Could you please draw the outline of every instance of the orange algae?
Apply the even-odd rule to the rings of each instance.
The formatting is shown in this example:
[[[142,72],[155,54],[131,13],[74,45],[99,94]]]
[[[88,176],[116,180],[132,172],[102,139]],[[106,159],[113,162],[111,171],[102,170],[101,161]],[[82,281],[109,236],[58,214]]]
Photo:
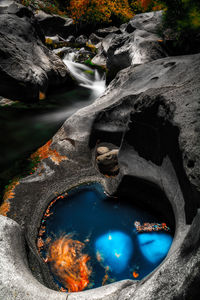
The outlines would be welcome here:
[[[48,206],[44,215],[44,219],[45,219],[53,214],[52,211],[50,214],[50,210],[51,208],[58,199],[63,198],[65,197],[61,195],[61,196],[58,197],[52,201],[51,202]],[[44,229],[44,233],[45,231],[45,226],[43,226],[40,228]]]
[[[39,250],[44,247],[44,243],[41,237],[39,239],[38,237],[37,243],[37,247]]]
[[[105,270],[105,274],[102,281],[102,286],[103,286],[108,282],[106,281],[110,280],[108,273],[109,269],[109,266],[106,266]]]
[[[69,234],[65,236],[60,238],[51,243],[49,247],[48,256],[47,260],[50,264],[52,271],[56,274],[60,281],[66,289],[70,292],[76,292],[81,291],[85,289],[89,283],[89,277],[91,273],[91,269],[88,268],[87,263],[90,259],[90,258],[87,254],[83,254],[82,251],[85,245],[81,242],[77,240],[73,240]]]
[[[133,277],[136,278],[140,277],[139,276],[139,272],[138,274],[135,270],[133,273]]]
[[[67,290],[62,287],[60,289],[61,292],[67,292]]]
[[[39,231],[38,236],[41,237],[45,232],[45,226],[41,226]]]
[[[104,286],[107,282],[109,278],[108,274],[106,273],[102,281],[102,286]]]
[[[46,97],[45,93],[44,93],[40,91],[39,94],[39,100],[44,100]]]
[[[42,237],[46,231],[46,227],[44,225],[42,225],[39,230],[38,234],[38,238],[36,244],[37,244],[38,252],[40,253],[43,248],[51,242],[51,238],[49,237],[44,241]],[[51,201],[47,208],[42,221],[42,224],[44,224],[44,223],[46,219],[47,218],[53,214],[54,213],[50,213],[50,210],[51,208],[57,200],[65,197],[62,195]],[[45,259],[45,262],[47,262],[47,259]],[[64,194],[67,195],[67,193]]]
[[[39,157],[40,160],[47,159],[45,158],[49,158],[57,165],[59,165],[60,162],[64,160],[67,160],[67,157],[65,156],[60,155],[56,150],[50,148],[51,144],[52,144],[52,140],[49,140],[45,145],[39,148],[36,152],[31,155],[31,159],[35,159],[35,158]]]
[[[0,214],[4,216],[7,216],[8,211],[9,213],[10,207],[10,199],[13,199],[15,195],[14,188],[15,190],[15,188],[19,183],[18,179],[14,179],[7,187],[3,197],[3,202],[1,206],[0,207]]]

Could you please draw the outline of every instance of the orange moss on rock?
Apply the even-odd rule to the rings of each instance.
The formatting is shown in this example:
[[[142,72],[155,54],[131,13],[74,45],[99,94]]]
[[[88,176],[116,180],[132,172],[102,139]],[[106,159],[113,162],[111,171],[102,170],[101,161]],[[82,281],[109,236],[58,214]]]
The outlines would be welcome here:
[[[7,216],[8,211],[9,213],[10,208],[10,204],[7,200],[5,203],[4,201],[0,207],[0,215]]]
[[[39,251],[39,253],[44,246],[44,242],[41,237],[39,239],[38,237],[37,243],[37,247]]]
[[[61,156],[56,150],[50,148],[51,144],[52,144],[52,140],[49,140],[45,145],[39,148],[36,152],[31,155],[31,159],[35,159],[35,158],[39,157],[40,160],[47,159],[45,158],[49,158],[57,165],[59,165],[61,161],[69,159],[65,156]]]
[[[45,100],[46,98],[46,94],[45,93],[40,91],[39,94],[39,100]]]
[[[139,277],[139,273],[136,271],[133,272],[133,277],[136,278],[138,278]]]
[[[8,211],[9,213],[10,207],[10,200],[14,198],[15,194],[14,190],[15,188],[19,183],[18,179],[14,179],[6,188],[6,190],[3,197],[3,202],[1,206],[0,207],[0,214],[4,216],[7,216]]]
[[[105,277],[104,275],[102,282],[102,286],[104,286],[107,282],[109,278],[109,277],[108,273],[105,273]]]

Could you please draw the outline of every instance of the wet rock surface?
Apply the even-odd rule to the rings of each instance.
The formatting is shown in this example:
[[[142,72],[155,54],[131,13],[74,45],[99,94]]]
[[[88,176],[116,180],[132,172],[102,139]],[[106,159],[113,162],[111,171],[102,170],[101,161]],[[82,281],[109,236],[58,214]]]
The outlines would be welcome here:
[[[94,45],[97,47],[98,44],[99,46],[99,44],[102,40],[104,38],[100,37],[94,33],[92,33],[89,37],[89,41]]]
[[[159,36],[157,34],[153,34],[143,30],[136,29],[132,34],[123,35],[114,37],[111,42],[109,48],[107,52],[107,65],[109,72],[109,78],[114,78],[118,71],[128,67],[131,65],[136,66],[148,62],[167,56],[167,54],[161,45]]]
[[[87,40],[87,36],[83,35],[79,35],[81,36],[77,37],[75,41],[76,41],[76,43],[80,44],[85,45],[88,39]]]
[[[20,227],[17,223],[10,219],[2,216],[0,216],[0,251],[1,255],[0,264],[0,273],[1,279],[5,283],[5,278],[9,278],[9,281],[6,281],[6,284],[0,285],[0,295],[1,299],[9,300],[14,299],[27,299],[25,300],[34,299],[39,299],[43,300],[47,299],[60,299],[66,300],[66,295],[53,291],[45,287],[36,280],[32,275],[28,265],[26,248],[25,247],[25,239],[24,234]]]
[[[94,53],[88,50],[87,50],[83,47],[79,49],[74,48],[70,47],[64,47],[57,49],[53,50],[53,52],[63,59],[65,56],[70,54],[74,56],[73,60],[76,62],[83,63],[88,60],[92,59],[92,58],[94,55]]]
[[[103,38],[107,36],[107,35],[112,33],[116,34],[120,34],[121,32],[121,30],[115,26],[109,26],[111,27],[100,29],[98,29],[95,33],[96,35]]]
[[[155,60],[161,58],[166,57],[167,53],[163,46],[163,42],[161,38],[158,33],[158,30],[161,25],[162,11],[157,12],[153,12],[144,14],[140,14],[134,17],[129,23],[125,24],[119,29],[111,30],[113,29],[102,31],[108,35],[99,35],[104,39],[98,43],[98,51],[97,55],[93,58],[93,62],[99,65],[107,65],[108,71],[107,82],[111,81],[116,75],[119,71],[132,65],[134,66]],[[98,35],[100,30],[96,32],[97,37]]]
[[[6,215],[17,222],[1,216],[0,228],[1,274],[1,292],[5,299],[51,299],[55,298],[72,300],[81,299],[85,300],[94,299],[119,300],[196,299],[200,297],[199,286],[200,273],[199,268],[200,255],[199,238],[200,219],[199,214],[200,176],[199,114],[200,108],[200,54],[193,55],[159,58],[166,55],[159,41],[156,32],[160,13],[141,14],[123,28],[124,32],[130,31],[130,35],[112,33],[103,39],[100,50],[106,61],[111,43],[114,39],[118,49],[124,45],[140,47],[144,44],[150,58],[141,62],[139,66],[130,62],[128,68],[121,70],[110,84],[104,94],[91,105],[78,111],[68,119],[54,137],[50,146],[52,152],[58,153],[54,160],[49,156],[42,159],[34,174],[20,180],[12,191],[13,197],[9,199],[9,210]],[[45,263],[38,254],[35,241],[43,214],[47,206],[57,195],[61,195],[71,188],[82,183],[99,181],[107,193],[113,195],[116,191],[128,189],[138,195],[144,208],[148,205],[156,207],[158,211],[167,212],[172,221],[174,214],[176,229],[174,240],[168,256],[158,268],[140,282],[134,281],[123,281],[97,289],[73,294],[58,293],[46,288],[57,289]],[[97,160],[99,164],[110,168],[111,162],[119,168],[117,176],[105,177],[97,167]],[[154,202],[153,191],[165,193],[165,200]],[[34,275],[43,285],[34,278],[26,264],[28,264]],[[174,212],[167,211],[169,202]],[[129,58],[131,52],[125,49]],[[26,240],[28,250],[24,250]]]
[[[40,91],[44,94],[49,86],[56,86],[73,82],[69,75],[66,67],[58,56],[57,56],[44,46],[44,37],[30,9],[15,3],[14,3],[6,8],[4,12],[0,14],[0,38],[2,47],[0,53],[0,76],[1,80],[0,85],[1,95],[10,98],[17,100],[30,101],[34,101],[40,99]],[[13,89],[9,89],[11,85]]]
[[[162,15],[162,11],[154,11],[156,12],[152,12],[140,14],[137,15],[124,26],[123,27],[123,31],[130,33],[134,32],[137,29],[146,31],[152,33],[157,34],[160,29],[161,29]]]

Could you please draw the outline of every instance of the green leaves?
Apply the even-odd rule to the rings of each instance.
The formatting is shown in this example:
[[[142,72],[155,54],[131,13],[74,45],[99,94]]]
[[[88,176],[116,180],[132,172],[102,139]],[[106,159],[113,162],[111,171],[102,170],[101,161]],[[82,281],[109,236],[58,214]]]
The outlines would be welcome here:
[[[200,0],[162,0],[162,2],[166,4],[167,9],[164,15],[163,22],[164,30],[167,28],[171,28],[173,33],[176,37],[176,41],[173,43],[178,50],[178,54],[184,54],[197,53],[200,49],[200,40],[198,36],[200,29]]]

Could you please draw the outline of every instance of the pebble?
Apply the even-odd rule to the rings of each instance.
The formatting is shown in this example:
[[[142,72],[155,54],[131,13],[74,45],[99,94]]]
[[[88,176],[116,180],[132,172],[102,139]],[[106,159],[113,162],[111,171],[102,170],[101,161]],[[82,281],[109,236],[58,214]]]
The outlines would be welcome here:
[[[97,153],[100,155],[104,154],[110,151],[108,147],[102,146],[97,148]]]

